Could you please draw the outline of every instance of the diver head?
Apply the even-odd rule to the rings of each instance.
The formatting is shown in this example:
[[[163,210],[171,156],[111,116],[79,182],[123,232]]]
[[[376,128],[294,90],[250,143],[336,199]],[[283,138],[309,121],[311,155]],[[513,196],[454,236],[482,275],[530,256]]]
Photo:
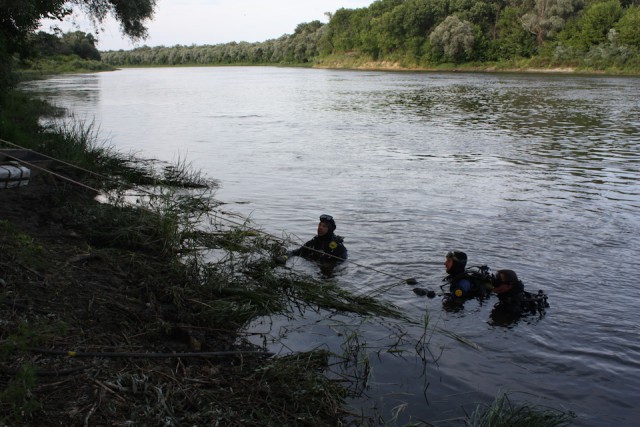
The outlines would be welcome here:
[[[464,252],[458,251],[449,251],[446,255],[445,264],[446,272],[450,275],[460,274],[465,270],[467,262],[467,256]]]
[[[512,285],[518,283],[519,281],[517,274],[512,270],[503,269],[505,270],[498,270],[496,273],[497,284],[499,285],[508,284]]]
[[[519,279],[516,273],[512,270],[503,269],[505,270],[499,270],[496,272],[494,288],[491,290],[495,293],[499,295],[504,294],[502,295],[516,294],[524,291],[524,285]]]
[[[318,236],[322,237],[328,235],[332,234],[336,228],[336,224],[332,216],[326,214],[322,214],[319,219],[320,219],[318,226]]]

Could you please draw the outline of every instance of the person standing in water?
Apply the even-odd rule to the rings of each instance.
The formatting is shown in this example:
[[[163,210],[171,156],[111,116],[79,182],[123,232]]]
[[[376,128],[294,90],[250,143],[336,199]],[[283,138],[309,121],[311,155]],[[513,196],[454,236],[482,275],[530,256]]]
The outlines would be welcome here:
[[[287,252],[287,254],[276,258],[276,262],[285,263],[288,258],[292,256],[300,256],[310,260],[325,262],[340,262],[346,260],[348,255],[348,251],[344,245],[342,237],[334,233],[337,227],[335,221],[331,215],[323,214],[319,216],[319,222],[317,230],[317,235],[297,249]]]

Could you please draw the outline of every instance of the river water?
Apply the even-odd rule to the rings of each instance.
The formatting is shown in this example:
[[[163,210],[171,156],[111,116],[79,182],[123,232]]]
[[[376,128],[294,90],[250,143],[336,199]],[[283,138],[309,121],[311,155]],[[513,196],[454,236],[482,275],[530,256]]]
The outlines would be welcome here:
[[[352,261],[342,266],[334,278],[341,286],[359,293],[378,293],[419,323],[428,315],[429,331],[415,325],[393,325],[377,318],[355,326],[350,318],[337,314],[321,321],[317,313],[307,313],[303,319],[260,321],[250,327],[275,335],[287,335],[279,351],[311,349],[316,346],[359,353],[369,363],[363,395],[351,401],[360,411],[380,416],[380,423],[432,422],[436,425],[457,425],[455,420],[506,391],[511,399],[575,412],[579,426],[633,426],[640,420],[640,317],[636,265],[640,251],[640,90],[639,78],[552,75],[380,72],[250,67],[129,69],[109,73],[59,76],[21,86],[100,125],[101,135],[119,150],[170,161],[185,159],[222,184],[215,197],[227,203],[224,209],[241,213],[269,233],[303,242],[313,236],[320,213],[333,214]],[[467,252],[469,264],[514,269],[530,291],[544,290],[551,306],[544,314],[505,324],[490,321],[492,303],[468,302],[461,312],[444,311],[439,298],[420,297],[396,278],[416,277],[421,287],[437,290],[444,274],[444,253],[455,248]],[[345,328],[357,326],[363,332],[357,343],[345,341]],[[434,327],[457,333],[475,346],[433,331]],[[314,272],[305,260],[294,260],[289,267]]]

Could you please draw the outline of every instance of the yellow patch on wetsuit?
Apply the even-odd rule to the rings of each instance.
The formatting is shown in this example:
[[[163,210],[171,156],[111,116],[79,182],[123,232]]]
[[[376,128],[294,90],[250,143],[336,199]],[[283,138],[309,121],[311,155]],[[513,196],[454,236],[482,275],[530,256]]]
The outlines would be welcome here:
[[[332,241],[331,243],[330,241],[329,247],[330,249],[335,250],[337,248],[338,244],[334,241]]]
[[[455,289],[454,295],[457,297],[462,297],[463,293],[461,289],[457,289],[456,291]]]

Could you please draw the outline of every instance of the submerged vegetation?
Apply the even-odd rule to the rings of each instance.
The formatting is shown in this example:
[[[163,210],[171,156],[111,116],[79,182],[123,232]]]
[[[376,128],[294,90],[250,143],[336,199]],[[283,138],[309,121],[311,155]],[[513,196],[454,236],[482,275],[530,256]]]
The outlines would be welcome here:
[[[558,427],[570,425],[571,421],[575,418],[575,414],[569,412],[565,412],[550,408],[538,407],[527,404],[521,404],[513,402],[509,398],[507,394],[501,394],[489,405],[479,405],[477,409],[469,416],[464,420],[467,427],[533,427],[537,426]]]

